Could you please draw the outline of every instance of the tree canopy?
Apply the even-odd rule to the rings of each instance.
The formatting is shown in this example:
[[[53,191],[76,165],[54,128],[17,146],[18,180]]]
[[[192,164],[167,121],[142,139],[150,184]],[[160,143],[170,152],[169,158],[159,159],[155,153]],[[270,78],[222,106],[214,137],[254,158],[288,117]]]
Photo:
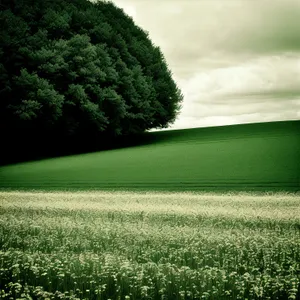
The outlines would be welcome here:
[[[1,130],[6,137],[37,139],[41,137],[60,139],[70,138],[77,139],[87,136],[97,138],[119,136],[143,132],[153,128],[164,128],[173,123],[179,111],[182,98],[181,92],[172,78],[172,74],[160,49],[152,43],[147,32],[137,26],[131,18],[111,2],[90,2],[85,0],[0,0],[0,122]]]

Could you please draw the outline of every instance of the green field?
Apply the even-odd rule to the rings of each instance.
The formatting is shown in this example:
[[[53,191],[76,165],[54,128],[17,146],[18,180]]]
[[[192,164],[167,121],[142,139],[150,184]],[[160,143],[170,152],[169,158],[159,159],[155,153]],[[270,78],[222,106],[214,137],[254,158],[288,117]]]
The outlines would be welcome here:
[[[0,189],[7,189],[74,190],[108,189],[112,190],[157,190],[174,191],[193,190],[220,191],[233,190],[256,191],[300,191],[300,121],[288,121],[215,127],[147,133],[141,140],[135,143],[142,143],[133,147],[91,153],[4,166],[0,167]],[[19,145],[21,150],[27,145]]]
[[[0,299],[9,299],[177,299],[300,299],[300,196],[295,194],[252,195],[248,193],[216,194],[209,193],[97,192],[57,192],[53,193],[31,192],[0,192]]]
[[[147,133],[139,138],[135,146],[125,148],[17,164],[0,167],[0,260],[0,299],[103,299],[108,300],[139,299],[288,299],[300,300],[300,194],[295,192],[299,191],[300,159],[300,121],[291,121]]]

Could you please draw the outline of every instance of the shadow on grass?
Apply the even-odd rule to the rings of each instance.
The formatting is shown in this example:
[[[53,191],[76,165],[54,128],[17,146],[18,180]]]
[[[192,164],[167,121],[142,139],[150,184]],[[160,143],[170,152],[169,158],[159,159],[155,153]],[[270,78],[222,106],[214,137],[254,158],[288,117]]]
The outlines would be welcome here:
[[[2,145],[5,145],[0,148],[0,166],[18,163],[65,156],[117,149],[155,144],[168,143],[195,143],[213,141],[221,141],[235,139],[254,137],[263,137],[285,135],[290,135],[299,136],[299,145],[300,143],[300,120],[295,120],[291,121],[283,121],[245,124],[187,129],[166,131],[148,132],[133,135],[114,138],[106,136],[99,136],[97,137],[89,135],[75,139],[64,139],[55,137],[49,138],[44,138],[42,134],[34,137],[25,139],[22,137],[5,137],[1,139]]]
[[[142,133],[133,135],[115,138],[99,137],[98,138],[92,137],[86,137],[78,139],[62,139],[48,138],[46,139],[42,137],[32,139],[10,138],[5,141],[5,147],[2,147],[0,151],[0,166],[3,166],[17,163],[33,161],[44,159],[73,155],[109,150],[132,147],[145,145],[158,142],[159,138],[150,133]]]

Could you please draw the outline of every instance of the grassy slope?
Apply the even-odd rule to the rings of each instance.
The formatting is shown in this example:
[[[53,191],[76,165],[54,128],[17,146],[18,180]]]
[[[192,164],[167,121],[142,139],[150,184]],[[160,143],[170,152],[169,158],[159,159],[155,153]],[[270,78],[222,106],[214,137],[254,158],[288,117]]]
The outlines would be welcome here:
[[[300,121],[289,121],[285,122],[277,122],[227,126],[147,133],[143,145],[127,148],[66,157],[0,167],[0,188],[59,189],[103,189],[107,188],[120,189],[177,190],[280,190],[294,191],[300,189]]]

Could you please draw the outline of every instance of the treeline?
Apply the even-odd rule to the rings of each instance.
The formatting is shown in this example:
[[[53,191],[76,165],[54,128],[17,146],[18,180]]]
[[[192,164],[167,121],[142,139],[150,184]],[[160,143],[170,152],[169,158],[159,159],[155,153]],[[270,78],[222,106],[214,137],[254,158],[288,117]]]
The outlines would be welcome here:
[[[78,147],[75,152],[80,148],[98,147],[107,148],[114,144],[114,138],[130,136],[141,133],[152,128],[166,128],[176,119],[183,96],[172,78],[172,74],[160,49],[152,43],[147,33],[136,25],[130,17],[112,3],[102,1],[95,3],[84,0],[2,0],[0,5],[0,123],[3,143],[6,149],[6,154],[16,150],[14,156],[26,151],[30,153],[42,151],[36,148],[45,148],[42,144],[47,144],[46,148],[49,153],[51,147],[57,152],[64,148]]]

